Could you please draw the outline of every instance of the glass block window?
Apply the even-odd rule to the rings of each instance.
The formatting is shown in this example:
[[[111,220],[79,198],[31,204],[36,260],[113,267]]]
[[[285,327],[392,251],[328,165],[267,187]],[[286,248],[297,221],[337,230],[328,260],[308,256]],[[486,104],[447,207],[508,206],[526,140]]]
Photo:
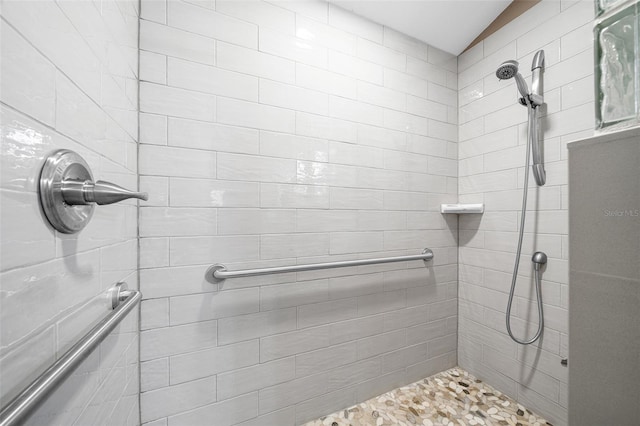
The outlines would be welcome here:
[[[640,108],[640,1],[615,2],[621,6],[604,12],[597,20],[595,26],[595,33],[596,103],[596,129],[603,129],[614,125],[618,127],[639,124]],[[598,4],[607,3],[607,0],[596,0]],[[608,0],[610,4],[614,0]]]

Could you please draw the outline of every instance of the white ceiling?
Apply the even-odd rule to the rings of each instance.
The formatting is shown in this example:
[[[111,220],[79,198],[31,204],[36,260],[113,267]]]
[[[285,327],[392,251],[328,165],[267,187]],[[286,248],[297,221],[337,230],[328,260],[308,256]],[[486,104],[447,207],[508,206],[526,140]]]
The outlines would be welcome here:
[[[513,0],[329,0],[329,1],[368,19],[394,29],[457,56],[510,4]]]

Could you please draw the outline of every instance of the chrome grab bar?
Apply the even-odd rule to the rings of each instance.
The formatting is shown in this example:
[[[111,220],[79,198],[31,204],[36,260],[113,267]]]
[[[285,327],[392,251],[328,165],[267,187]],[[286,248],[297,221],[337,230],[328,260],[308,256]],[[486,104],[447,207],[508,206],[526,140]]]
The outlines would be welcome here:
[[[88,332],[82,339],[75,344],[59,359],[2,409],[0,413],[0,426],[14,426],[22,423],[92,352],[113,330],[139,302],[142,296],[139,291],[127,290],[126,283],[118,283],[111,291],[111,306],[113,311]]]
[[[234,271],[227,271],[226,266],[222,264],[216,264],[208,268],[205,274],[206,279],[211,282],[219,282],[228,278],[234,278],[247,277],[272,274],[318,270],[336,268],[377,264],[417,260],[429,261],[433,259],[434,255],[431,249],[425,248],[421,254],[415,255],[358,260],[330,262],[324,263],[298,265],[279,267],[262,268]]]

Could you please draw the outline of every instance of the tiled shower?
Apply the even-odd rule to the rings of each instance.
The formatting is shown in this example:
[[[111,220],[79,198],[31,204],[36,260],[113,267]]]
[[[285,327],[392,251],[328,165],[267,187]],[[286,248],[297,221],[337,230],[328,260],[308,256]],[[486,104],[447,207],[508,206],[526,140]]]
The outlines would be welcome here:
[[[2,119],[0,326],[0,399],[3,407],[106,313],[106,291],[120,280],[143,294],[139,312],[134,311],[29,418],[26,424],[179,426],[184,425],[293,425],[308,422],[458,365],[556,425],[569,425],[568,412],[568,297],[568,142],[594,135],[593,2],[544,0],[457,57],[322,0],[161,0],[3,1],[1,85]],[[527,113],[517,102],[514,84],[496,79],[495,67],[511,57],[527,65],[539,48],[546,52],[544,127],[547,185],[529,190],[532,213],[527,224],[513,317],[516,334],[532,333],[537,325],[530,258],[536,247],[544,247],[549,258],[543,278],[545,325],[542,341],[525,347],[510,340],[504,328],[504,314],[517,237],[525,155]],[[149,193],[149,200],[98,207],[90,224],[80,233],[66,236],[47,225],[38,204],[38,174],[46,153],[62,148],[75,150],[87,160],[95,177]],[[233,270],[419,254],[427,247],[435,253],[432,262],[414,261],[213,281],[204,275],[217,262]],[[440,214],[441,203],[485,203],[483,215]]]

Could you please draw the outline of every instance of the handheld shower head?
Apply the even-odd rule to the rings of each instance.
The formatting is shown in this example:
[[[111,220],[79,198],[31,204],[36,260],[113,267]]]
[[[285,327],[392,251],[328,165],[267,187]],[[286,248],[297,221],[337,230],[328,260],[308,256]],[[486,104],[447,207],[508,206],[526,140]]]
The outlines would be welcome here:
[[[509,60],[502,63],[498,68],[496,72],[498,79],[504,80],[509,79],[513,77],[518,73],[518,69],[519,63],[514,60]]]
[[[528,87],[526,83],[521,75],[518,71],[519,62],[513,60],[509,60],[504,62],[500,65],[496,71],[496,76],[502,80],[506,80],[511,78],[515,78],[518,89],[522,97],[527,101],[529,98],[529,92]]]

